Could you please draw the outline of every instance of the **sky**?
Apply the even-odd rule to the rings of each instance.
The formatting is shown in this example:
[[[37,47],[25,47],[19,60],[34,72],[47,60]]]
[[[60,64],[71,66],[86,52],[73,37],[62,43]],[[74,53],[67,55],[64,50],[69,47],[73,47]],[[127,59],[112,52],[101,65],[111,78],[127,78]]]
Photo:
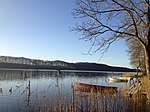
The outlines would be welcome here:
[[[119,41],[112,44],[110,48],[106,54],[100,59],[100,52],[98,52],[93,55],[85,55],[82,53],[87,53],[91,45],[91,43],[80,39],[81,35],[78,33],[70,31],[75,24],[78,20],[74,19],[71,14],[75,6],[75,0],[0,0],[0,55],[3,56],[25,57],[27,58],[47,60],[60,60],[70,62],[89,62],[100,63],[114,66],[131,67],[129,64],[129,59],[128,55],[126,51],[127,49],[123,41]]]

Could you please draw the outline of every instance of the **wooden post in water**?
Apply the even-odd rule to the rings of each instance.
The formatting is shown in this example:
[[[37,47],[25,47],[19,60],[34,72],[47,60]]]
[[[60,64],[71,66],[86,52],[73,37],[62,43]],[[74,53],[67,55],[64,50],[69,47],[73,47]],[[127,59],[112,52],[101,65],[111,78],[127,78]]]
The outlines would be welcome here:
[[[71,112],[75,112],[75,106],[74,102],[75,104],[74,95],[74,85],[73,84],[71,85],[72,89],[72,101]]]
[[[134,80],[133,79],[132,77],[129,81],[129,86],[131,86],[132,85]]]
[[[27,89],[27,100],[29,106],[30,98],[30,79],[29,82]]]

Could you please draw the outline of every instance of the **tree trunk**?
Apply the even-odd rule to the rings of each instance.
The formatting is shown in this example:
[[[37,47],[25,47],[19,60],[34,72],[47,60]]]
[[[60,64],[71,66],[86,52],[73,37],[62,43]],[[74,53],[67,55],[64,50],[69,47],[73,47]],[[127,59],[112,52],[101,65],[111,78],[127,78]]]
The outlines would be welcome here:
[[[145,61],[146,71],[146,75],[150,77],[150,52],[148,48],[145,52]]]
[[[147,43],[144,49],[145,57],[145,63],[146,71],[146,75],[149,76],[150,79],[150,27],[148,33]]]
[[[145,57],[146,71],[146,75],[149,76],[150,79],[150,26],[149,27],[148,32],[147,45],[146,46]],[[150,6],[148,5],[148,25],[150,25],[150,10]],[[150,1],[149,0],[147,0],[147,2],[149,5]]]

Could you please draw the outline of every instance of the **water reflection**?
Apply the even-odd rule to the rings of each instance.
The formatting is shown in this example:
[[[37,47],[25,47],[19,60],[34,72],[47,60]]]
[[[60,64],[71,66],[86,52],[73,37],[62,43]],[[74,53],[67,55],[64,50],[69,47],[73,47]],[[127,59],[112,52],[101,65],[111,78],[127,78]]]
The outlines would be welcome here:
[[[69,94],[71,95],[72,94],[72,90],[71,85],[75,85],[73,84],[78,81],[87,83],[92,84],[107,85],[111,85],[119,87],[119,86],[123,85],[123,83],[119,84],[112,84],[108,83],[108,77],[112,76],[113,74],[108,73],[104,73],[80,72],[70,72],[62,71],[58,75],[58,71],[39,71],[15,70],[1,70],[0,73],[0,110],[5,111],[26,111],[24,110],[32,111],[34,110],[34,106],[42,104],[43,99],[46,97],[53,101],[54,99],[63,98],[67,95]],[[121,74],[116,74],[119,75]]]

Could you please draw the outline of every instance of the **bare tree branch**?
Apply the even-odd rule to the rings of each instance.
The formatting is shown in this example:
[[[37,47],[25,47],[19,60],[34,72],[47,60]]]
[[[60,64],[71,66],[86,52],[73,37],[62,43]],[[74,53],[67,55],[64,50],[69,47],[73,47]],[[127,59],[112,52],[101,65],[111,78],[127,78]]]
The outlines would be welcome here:
[[[107,52],[111,44],[115,41],[119,39],[125,39],[127,42],[136,41],[136,43],[140,44],[144,50],[144,54],[142,54],[146,56],[146,62],[145,60],[147,70],[147,74],[150,74],[150,44],[150,5],[149,0],[76,0],[76,7],[74,11],[74,14],[75,18],[79,18],[81,20],[77,26],[74,30],[82,33],[83,37],[82,39],[93,41],[93,43],[88,53],[90,54],[91,50],[92,52],[93,46],[95,51],[92,54],[98,51],[102,52],[103,53]],[[95,49],[95,46],[97,46],[97,49]],[[133,49],[137,49],[134,46]],[[131,46],[133,46],[132,43]]]

